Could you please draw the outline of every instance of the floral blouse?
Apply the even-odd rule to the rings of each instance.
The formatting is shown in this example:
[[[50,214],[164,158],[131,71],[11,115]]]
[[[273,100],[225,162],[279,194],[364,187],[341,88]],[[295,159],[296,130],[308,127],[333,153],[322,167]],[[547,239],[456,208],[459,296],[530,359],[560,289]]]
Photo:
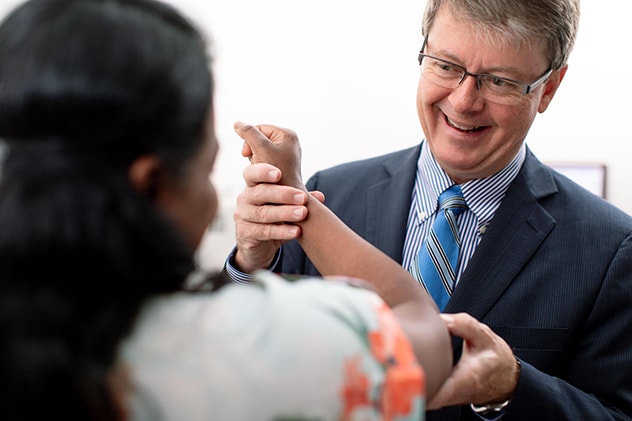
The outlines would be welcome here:
[[[180,293],[156,298],[145,306],[132,334],[121,346],[118,359],[129,368],[132,384],[128,402],[130,419],[135,420],[307,421],[318,420],[382,420],[387,421],[424,420],[425,375],[416,361],[409,343],[390,310],[375,292],[343,282],[312,279],[289,282],[269,272],[260,272],[253,283],[246,286],[230,285],[212,293]]]

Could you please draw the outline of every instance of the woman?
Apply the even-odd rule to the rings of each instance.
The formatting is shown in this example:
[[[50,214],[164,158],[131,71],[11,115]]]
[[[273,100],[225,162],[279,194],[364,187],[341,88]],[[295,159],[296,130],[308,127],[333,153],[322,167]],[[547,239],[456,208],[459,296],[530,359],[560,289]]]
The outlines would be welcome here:
[[[335,223],[335,234],[356,244],[373,273],[337,261],[329,268],[327,258],[339,253],[306,229],[308,248],[327,273],[366,277],[394,308],[392,313],[376,293],[341,282],[304,281],[291,283],[266,272],[251,287],[221,286],[221,278],[197,273],[192,256],[217,208],[217,195],[209,180],[218,148],[213,126],[212,83],[205,42],[191,23],[167,5],[151,0],[30,0],[15,9],[0,25],[0,289],[0,411],[6,419],[219,419],[223,420],[340,419],[418,419],[424,415],[424,383],[431,395],[448,373],[451,361],[448,334],[430,300],[417,292],[408,297],[387,288],[403,275],[400,268]],[[336,217],[315,211],[312,223],[330,224]]]

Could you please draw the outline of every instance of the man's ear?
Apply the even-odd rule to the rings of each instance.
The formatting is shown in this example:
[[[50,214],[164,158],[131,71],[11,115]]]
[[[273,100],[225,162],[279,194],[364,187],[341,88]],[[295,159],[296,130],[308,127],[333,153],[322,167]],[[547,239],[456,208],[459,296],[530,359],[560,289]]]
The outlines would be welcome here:
[[[159,157],[155,155],[143,155],[135,160],[131,165],[128,171],[128,179],[134,189],[151,199],[155,199],[159,186],[160,175],[162,168],[162,163]]]
[[[544,92],[543,92],[538,109],[538,113],[543,113],[548,107],[555,94],[563,79],[568,68],[567,64],[560,69],[552,73],[547,82],[545,82]]]

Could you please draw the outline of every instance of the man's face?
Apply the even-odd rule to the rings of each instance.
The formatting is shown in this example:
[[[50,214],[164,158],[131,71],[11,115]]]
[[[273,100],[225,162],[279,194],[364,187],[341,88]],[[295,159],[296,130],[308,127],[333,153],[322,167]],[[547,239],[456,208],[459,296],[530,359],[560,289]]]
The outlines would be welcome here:
[[[516,105],[501,105],[481,99],[474,77],[467,76],[461,85],[453,89],[442,88],[420,76],[417,97],[417,105],[420,121],[429,146],[434,156],[443,169],[458,183],[492,175],[506,166],[518,152],[537,113],[542,112],[547,108],[564,73],[565,68],[561,71],[554,71],[548,81],[528,94]],[[550,65],[547,59],[542,45],[532,45],[495,42],[474,34],[474,27],[454,18],[447,8],[443,7],[438,13],[428,35],[428,41],[424,53],[461,65],[473,73],[488,73],[530,84],[541,76]]]

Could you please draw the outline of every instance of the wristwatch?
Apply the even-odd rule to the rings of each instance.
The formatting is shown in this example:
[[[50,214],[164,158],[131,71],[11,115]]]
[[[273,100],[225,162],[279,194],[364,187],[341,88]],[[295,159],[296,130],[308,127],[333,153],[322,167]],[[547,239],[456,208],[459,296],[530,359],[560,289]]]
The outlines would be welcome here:
[[[482,415],[487,415],[496,414],[500,412],[509,405],[510,399],[500,403],[481,405],[481,406],[470,404],[471,409],[477,414]]]
[[[488,404],[480,405],[470,404],[472,411],[479,415],[486,416],[497,414],[504,410],[508,406],[511,401],[511,397],[504,402]],[[517,366],[517,378],[519,379],[521,371],[521,364],[519,359],[516,356],[515,358]]]

